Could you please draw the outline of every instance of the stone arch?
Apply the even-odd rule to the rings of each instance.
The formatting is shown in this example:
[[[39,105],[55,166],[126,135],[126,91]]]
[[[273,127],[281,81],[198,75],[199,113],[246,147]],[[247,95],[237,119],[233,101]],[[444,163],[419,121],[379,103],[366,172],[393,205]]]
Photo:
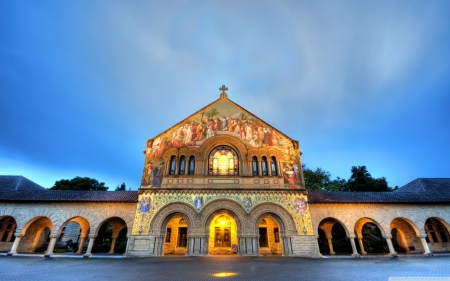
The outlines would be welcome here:
[[[198,157],[199,153],[199,149],[194,147],[183,147],[179,149],[179,156],[183,155],[187,157],[185,158],[189,158],[191,156]]]
[[[90,222],[90,231],[89,235],[92,236],[96,236],[98,232],[98,231],[102,224],[112,218],[118,218],[122,220],[125,224],[128,230],[127,232],[127,236],[130,236],[131,234],[134,218],[134,213],[121,211],[117,211],[113,209],[112,209],[107,212],[102,212],[98,213],[96,217],[91,221]]]
[[[209,203],[203,207],[200,213],[200,225],[202,229],[205,229],[205,231],[208,231],[212,220],[216,215],[220,214],[223,210],[229,211],[228,214],[235,220],[237,227],[239,233],[245,229],[251,229],[251,226],[249,222],[247,213],[241,205],[234,201],[227,199],[217,199]]]
[[[340,222],[344,227],[349,235],[353,234],[353,232],[348,231],[349,229],[353,230],[355,226],[356,221],[359,219],[359,216],[351,214],[345,214],[341,212],[338,210],[333,209],[329,209],[323,212],[315,212],[313,216],[311,216],[312,220],[313,229],[317,230],[318,229],[320,224],[324,219],[328,218],[332,218]],[[318,238],[318,233],[315,233],[316,238]]]
[[[191,206],[185,203],[179,202],[175,202],[165,206],[157,212],[154,216],[150,225],[150,230],[151,234],[157,235],[161,235],[161,231],[165,231],[165,225],[170,221],[169,217],[171,217],[176,213],[182,215],[185,219],[188,224],[189,228],[193,229],[197,229],[201,228],[199,221],[197,218],[197,213],[195,209]]]
[[[179,157],[179,148],[175,147],[174,147],[167,149],[164,153],[163,158],[166,162],[170,161],[171,156],[176,156],[177,160]]]
[[[58,227],[59,228],[54,231],[56,231],[55,235],[60,236],[62,229],[67,226],[70,222],[77,222],[80,226],[82,230],[82,235],[88,236],[88,230],[90,229],[90,225],[88,220],[85,218],[81,216],[75,216],[77,217],[72,217],[68,219]]]
[[[292,235],[296,233],[295,223],[291,215],[282,207],[276,204],[272,203],[262,203],[253,208],[250,214],[251,226],[253,226],[253,230],[259,223],[259,219],[265,214],[270,214],[277,222],[282,230],[282,234]]]
[[[18,252],[34,252],[36,249],[44,247],[46,248],[48,244],[49,237],[52,233],[54,229],[54,225],[52,221],[49,217],[45,216],[39,216],[33,218],[26,222],[21,230],[16,229],[16,233],[20,232],[21,239],[17,249]],[[48,229],[48,234],[46,230],[46,229]]]
[[[0,208],[0,219],[4,218],[5,217],[11,217],[15,220],[16,224],[16,228],[17,230],[19,226],[18,224],[18,220],[21,216],[19,212],[16,208],[9,208],[5,207],[7,208]]]
[[[322,219],[319,224],[317,228],[314,228],[318,230],[319,229],[322,222],[328,219],[330,220],[334,220],[336,222],[341,224],[345,231],[347,237],[348,237],[349,239],[351,234],[352,236],[353,232],[351,233],[348,229],[346,225],[340,220],[336,218],[332,217],[329,217]]]
[[[390,233],[385,230],[380,223],[373,219],[368,217],[363,217],[359,219],[358,219],[355,224],[355,231],[358,236],[358,237],[362,237],[362,233],[361,233],[363,225],[367,223],[371,223],[376,225],[379,229],[383,238],[387,238],[386,237],[388,234],[390,238]]]
[[[269,159],[272,156],[276,157],[277,161],[282,161],[284,158],[283,154],[282,153],[282,152],[277,149],[273,148],[269,148],[267,152],[268,152],[267,155]]]
[[[421,233],[419,228],[414,222],[409,219],[405,217],[394,217],[391,221],[390,226],[390,230],[392,227],[392,223],[396,220],[402,220],[408,223],[412,228],[417,236],[420,237]]]
[[[240,162],[247,161],[247,150],[243,142],[238,138],[232,136],[226,135],[217,135],[206,140],[201,146],[199,150],[199,157],[200,157],[206,160],[209,152],[217,146],[224,145],[230,146],[235,150],[239,157]]]
[[[19,216],[16,221],[17,223],[17,227],[16,232],[19,233],[24,234],[26,230],[27,227],[35,220],[42,217],[46,217],[47,218],[51,221],[53,231],[55,225],[60,225],[60,218],[57,216],[59,212],[55,212],[55,208],[36,208],[29,212],[28,212],[23,216]]]
[[[448,222],[450,221],[450,217],[446,217],[449,215],[443,212],[432,210],[434,211],[423,212],[416,215],[418,215],[415,221],[416,225],[418,225],[421,227],[420,231],[422,235],[426,235],[425,226],[426,221],[430,218],[433,218],[439,220],[450,232],[450,225]]]
[[[395,251],[399,252],[414,253],[419,253],[424,251],[423,246],[420,239],[421,236],[419,228],[412,222],[408,219],[403,217],[396,217],[391,221],[390,228],[390,234],[392,237],[392,241]]]
[[[101,227],[104,223],[108,223],[111,225],[113,232],[112,234],[113,236],[119,233],[123,228],[128,227],[125,220],[121,218],[116,216],[111,216],[113,217],[109,217],[103,220],[98,224],[96,226],[93,233],[94,236],[97,236],[99,231]],[[91,232],[92,234],[92,229]]]
[[[20,230],[17,228],[16,232],[20,232],[21,235],[25,235],[25,234],[27,230],[30,226],[31,225],[36,222],[39,221],[37,226],[48,227],[51,229],[53,229],[54,225],[52,221],[49,217],[45,216],[38,216],[31,219],[23,225],[23,226]]]
[[[351,235],[346,225],[339,220],[335,218],[331,217],[327,217],[322,220],[319,224],[316,234],[320,252],[323,254],[328,253],[332,255],[336,254],[335,250],[339,252],[346,253],[351,253],[352,251],[351,243],[349,239],[354,237],[353,231]],[[344,232],[344,237],[340,231],[342,228]],[[337,235],[334,233],[337,232]]]

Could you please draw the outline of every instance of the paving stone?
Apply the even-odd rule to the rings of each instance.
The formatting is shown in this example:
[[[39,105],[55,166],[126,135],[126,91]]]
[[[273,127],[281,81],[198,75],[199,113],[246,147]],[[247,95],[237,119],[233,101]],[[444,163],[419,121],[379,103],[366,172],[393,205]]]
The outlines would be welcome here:
[[[188,257],[184,256],[174,257],[111,259],[86,259],[52,258],[13,256],[0,256],[0,280],[114,280],[346,280],[387,280],[391,277],[450,277],[450,256],[420,257],[403,257],[391,259],[380,258],[376,259],[320,259],[277,257],[240,257],[232,256]],[[223,277],[217,277],[213,274],[222,273]]]

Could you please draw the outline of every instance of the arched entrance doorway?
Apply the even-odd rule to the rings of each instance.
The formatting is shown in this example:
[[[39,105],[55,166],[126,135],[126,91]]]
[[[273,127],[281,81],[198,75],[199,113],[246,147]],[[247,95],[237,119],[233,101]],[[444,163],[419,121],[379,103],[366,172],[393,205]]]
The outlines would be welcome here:
[[[237,229],[236,223],[232,216],[226,213],[222,213],[213,217],[210,224],[209,249],[209,254],[214,255],[226,255],[237,254],[238,250],[238,246]]]
[[[182,214],[174,214],[167,224],[166,229],[164,244],[164,255],[186,255],[187,251],[187,247],[188,239],[187,237],[188,233],[188,223]]]
[[[259,254],[264,256],[271,255],[282,255],[281,229],[277,221],[273,218],[266,216],[261,218],[258,225],[259,241]]]

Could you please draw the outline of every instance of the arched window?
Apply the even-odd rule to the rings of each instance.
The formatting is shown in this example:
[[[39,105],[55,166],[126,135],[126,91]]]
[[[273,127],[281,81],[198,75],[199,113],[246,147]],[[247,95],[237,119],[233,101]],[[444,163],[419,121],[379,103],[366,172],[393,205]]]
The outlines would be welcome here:
[[[179,175],[183,175],[185,174],[186,158],[185,156],[181,156],[180,161],[179,171]]]
[[[211,151],[209,158],[209,175],[239,175],[239,160],[237,154],[234,149],[228,146],[218,146]]]
[[[176,160],[176,156],[172,156],[170,160],[170,164],[169,175],[173,175],[175,174]]]
[[[264,155],[261,159],[261,164],[262,174],[263,176],[267,176],[268,174],[267,159]]]
[[[2,234],[4,235],[0,236],[0,242],[9,242],[13,241],[14,235],[13,235],[15,231],[16,227],[16,223],[13,217],[5,217],[1,219],[0,220],[0,235]]]
[[[277,166],[276,159],[273,155],[271,158],[270,156],[270,160],[271,174],[273,176],[277,176]]]
[[[190,156],[189,160],[189,164],[188,175],[194,175],[195,167],[195,158],[194,156]]]
[[[258,157],[254,156],[252,158],[252,173],[255,177],[256,176],[259,174],[258,167],[258,163],[257,158]]]
[[[427,234],[427,242],[434,243],[450,242],[449,241],[450,239],[448,230],[446,228],[438,219],[432,218],[430,218],[426,220],[425,226],[425,230]]]

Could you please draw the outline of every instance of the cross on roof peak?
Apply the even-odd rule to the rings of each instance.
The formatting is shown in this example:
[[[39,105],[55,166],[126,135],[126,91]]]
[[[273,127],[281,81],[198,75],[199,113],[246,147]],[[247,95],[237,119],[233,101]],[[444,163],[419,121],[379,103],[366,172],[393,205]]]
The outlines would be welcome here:
[[[221,88],[218,89],[222,91],[222,94],[221,92],[220,97],[221,99],[228,98],[226,92],[224,92],[228,90],[228,88],[224,85],[223,84]]]

